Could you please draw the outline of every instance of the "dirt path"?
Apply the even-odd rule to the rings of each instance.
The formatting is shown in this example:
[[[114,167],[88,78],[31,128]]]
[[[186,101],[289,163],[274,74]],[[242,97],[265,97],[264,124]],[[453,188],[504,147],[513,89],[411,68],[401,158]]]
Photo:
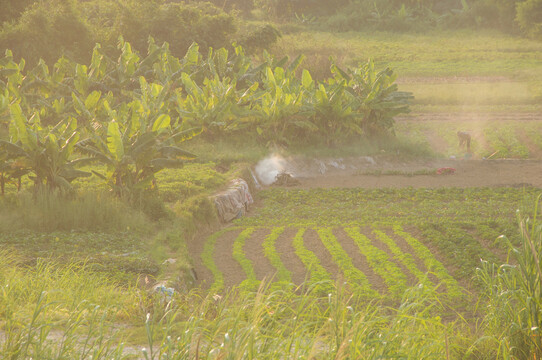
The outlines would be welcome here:
[[[246,241],[243,249],[247,258],[252,262],[257,280],[263,280],[264,278],[268,280],[275,276],[276,270],[271,264],[266,256],[265,256],[262,244],[264,240],[270,233],[270,229],[257,229]]]
[[[217,239],[214,254],[214,259],[215,263],[224,276],[224,283],[225,287],[230,287],[234,285],[237,285],[246,278],[244,271],[240,265],[233,257],[233,243],[241,231],[241,230],[227,231],[224,235]]]
[[[339,187],[352,188],[356,187],[365,188],[401,188],[408,187],[421,188],[460,187],[458,188],[497,186],[527,186],[542,187],[542,161],[538,160],[441,160],[439,161],[421,162],[390,164],[385,164],[368,168],[366,173],[361,172],[355,173],[344,171],[325,174],[314,174],[310,177],[299,177],[300,184],[292,188],[310,189],[315,188],[332,188]],[[424,175],[408,176],[408,173],[424,169],[430,171],[444,167],[450,167],[455,169],[455,173],[451,175]],[[382,172],[391,171],[399,175],[369,175],[378,170]],[[403,171],[405,175],[400,174]]]
[[[295,252],[292,241],[299,229],[293,228],[286,228],[284,232],[278,237],[275,244],[277,252],[279,253],[280,258],[287,270],[291,272],[292,276],[292,282],[297,285],[301,285],[305,280],[307,271],[304,265]]]
[[[323,244],[320,239],[317,233],[314,229],[307,229],[304,235],[304,244],[306,248],[314,253],[319,259],[322,267],[331,274],[332,279],[335,280],[343,276],[339,272],[338,267],[333,260],[331,255],[327,249]]]
[[[457,113],[412,113],[405,116],[396,117],[396,121],[400,122],[403,121],[413,121],[417,122],[430,121],[456,121],[460,122],[467,121],[467,122],[474,121],[531,121],[542,121],[542,114],[538,113],[532,113],[512,112],[508,113],[504,112],[488,113],[477,113],[459,112]]]

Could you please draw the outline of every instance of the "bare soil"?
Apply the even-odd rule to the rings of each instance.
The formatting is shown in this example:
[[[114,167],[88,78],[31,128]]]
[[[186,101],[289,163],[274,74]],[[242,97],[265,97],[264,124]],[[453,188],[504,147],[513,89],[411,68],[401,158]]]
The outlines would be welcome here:
[[[376,164],[365,165],[365,160],[360,160],[360,166],[356,167],[345,165],[345,169],[332,168],[324,173],[317,171],[311,173],[305,172],[300,176],[296,176],[300,183],[292,188],[310,189],[315,188],[334,188],[338,187],[349,188],[402,188],[406,187],[423,188],[457,187],[461,188],[474,187],[488,187],[505,186],[516,187],[525,186],[542,187],[542,160],[435,160],[392,163],[388,162],[381,162],[376,158]],[[434,171],[438,169],[449,167],[455,169],[454,173],[449,175],[437,175]],[[428,174],[411,175],[415,172],[425,170]],[[350,159],[341,163],[356,163],[356,159]]]
[[[412,113],[405,116],[396,117],[396,121],[410,121],[414,122],[433,121],[444,121],[465,122],[480,121],[484,122],[505,121],[542,121],[542,116],[540,113],[528,112],[502,112],[488,113],[462,112],[460,113]]]
[[[276,269],[271,264],[268,258],[265,256],[263,246],[262,247],[263,241],[270,233],[270,229],[256,229],[246,241],[243,249],[247,258],[252,262],[257,280],[271,279],[276,274]]]
[[[304,234],[304,244],[306,248],[314,253],[319,259],[322,267],[331,274],[332,279],[335,280],[342,277],[339,271],[338,267],[333,260],[331,255],[327,249],[323,244],[320,239],[317,233],[314,229],[308,229]]]
[[[280,257],[287,270],[291,272],[292,276],[292,282],[297,285],[301,285],[306,279],[306,272],[307,270],[302,262],[295,253],[295,248],[293,247],[292,240],[299,229],[293,228],[286,228],[284,232],[276,239],[275,246]]]
[[[214,261],[218,268],[224,275],[224,286],[229,287],[236,285],[246,279],[245,273],[240,265],[233,257],[233,243],[241,231],[242,230],[236,231],[228,231],[216,241],[214,256]],[[210,286],[212,280],[207,282]]]

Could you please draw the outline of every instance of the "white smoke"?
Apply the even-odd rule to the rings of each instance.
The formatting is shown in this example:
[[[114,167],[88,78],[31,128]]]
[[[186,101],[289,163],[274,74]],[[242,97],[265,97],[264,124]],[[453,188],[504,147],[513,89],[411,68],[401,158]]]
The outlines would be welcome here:
[[[286,160],[279,155],[274,154],[264,159],[259,161],[255,167],[255,171],[258,178],[262,184],[267,186],[272,184],[276,180],[276,176],[283,171],[286,164]]]

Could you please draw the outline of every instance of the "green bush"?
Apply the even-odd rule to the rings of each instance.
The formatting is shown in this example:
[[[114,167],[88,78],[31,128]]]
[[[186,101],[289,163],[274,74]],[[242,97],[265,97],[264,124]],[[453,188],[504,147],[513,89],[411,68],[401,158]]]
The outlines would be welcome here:
[[[240,11],[243,15],[248,16],[254,8],[254,0],[225,0],[227,1],[221,0],[194,0],[197,2],[209,2],[220,8],[225,11]]]
[[[176,56],[183,56],[193,42],[201,43],[203,49],[223,47],[230,44],[237,30],[234,15],[228,14],[209,3],[195,3],[191,4],[156,1],[126,0],[115,1],[111,0],[90,0],[86,1],[74,0],[43,0],[30,7],[15,21],[4,24],[0,30],[0,48],[11,49],[16,58],[24,58],[28,63],[35,64],[41,57],[48,63],[54,63],[60,56],[64,55],[80,63],[88,63],[89,55],[96,42],[101,43],[109,56],[117,55],[115,48],[120,35],[132,43],[133,47],[140,52],[146,52],[149,37],[155,38],[157,43],[169,42],[172,53]],[[7,14],[1,11],[4,5],[0,5],[0,16]],[[17,11],[6,9],[11,14]],[[24,0],[21,4],[29,2]]]
[[[34,64],[41,58],[52,64],[63,54],[79,62],[87,62],[95,42],[90,28],[85,21],[74,0],[63,1],[59,0],[49,0],[36,3],[25,11],[16,23],[4,23],[0,35],[0,48],[7,49],[12,49],[17,58],[24,58],[28,62]]]
[[[276,42],[281,37],[281,33],[274,26],[269,24],[265,24],[265,25],[254,28],[247,30],[245,34],[243,34],[237,42],[244,47],[249,53],[254,53],[263,49],[267,49]]]
[[[542,38],[542,0],[527,0],[523,2],[518,2],[516,8],[517,10],[516,19],[522,31],[529,36],[535,38]]]
[[[0,4],[0,24],[6,21],[16,21],[25,10],[37,0],[3,0]]]
[[[146,51],[148,36],[152,37],[159,43],[168,42],[173,55],[182,57],[193,42],[199,43],[204,50],[210,47],[223,47],[229,44],[232,36],[236,32],[236,28],[233,16],[228,14],[208,3],[197,3],[193,5],[186,5],[182,3],[172,3],[160,4],[156,2],[143,2],[131,0],[126,7],[121,8],[120,21],[116,26],[118,33],[122,34],[126,40],[132,43],[135,49],[141,52]]]

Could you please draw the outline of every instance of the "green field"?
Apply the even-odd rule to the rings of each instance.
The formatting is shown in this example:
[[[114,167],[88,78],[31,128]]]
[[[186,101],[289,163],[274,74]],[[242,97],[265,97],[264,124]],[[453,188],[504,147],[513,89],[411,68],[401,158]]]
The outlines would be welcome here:
[[[150,41],[148,54],[138,54],[122,38],[117,48],[95,47],[89,65],[63,58],[54,64],[27,65],[7,52],[0,66],[0,359],[311,359],[536,359],[542,357],[542,229],[539,216],[542,189],[517,182],[504,187],[440,188],[434,170],[424,165],[431,161],[462,161],[465,149],[459,147],[457,131],[470,132],[473,163],[494,164],[496,173],[501,159],[541,166],[542,157],[542,42],[485,29],[435,30],[426,34],[411,32],[331,32],[299,21],[274,24],[283,34],[264,52],[238,46],[211,50],[193,44],[182,58],[173,56],[169,48]],[[310,159],[370,157],[387,166],[352,172],[354,176],[435,176],[433,188],[342,188],[340,183],[326,188],[254,187],[249,169],[269,154]],[[228,187],[230,179],[247,178],[256,201],[247,215],[225,225],[218,218],[212,196]],[[412,164],[423,170],[402,171]],[[397,90],[414,95],[406,112],[408,95]],[[243,25],[262,25],[257,19]],[[380,71],[388,66],[397,74]]]

